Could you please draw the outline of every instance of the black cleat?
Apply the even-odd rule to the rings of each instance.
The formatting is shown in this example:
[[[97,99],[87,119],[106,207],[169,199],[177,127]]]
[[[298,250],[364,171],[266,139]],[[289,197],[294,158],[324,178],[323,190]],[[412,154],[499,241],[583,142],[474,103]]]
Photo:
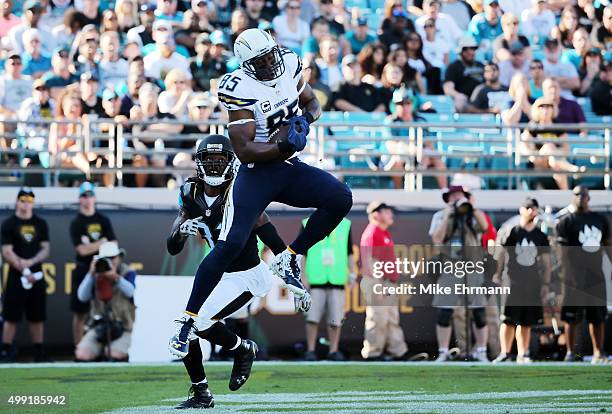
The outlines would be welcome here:
[[[188,409],[192,408],[201,409],[214,408],[214,400],[213,396],[208,387],[208,383],[203,383],[201,384],[195,384],[191,386],[189,391],[189,395],[193,394],[193,395],[175,407],[175,409]]]
[[[229,383],[229,389],[232,391],[236,391],[242,387],[246,382],[250,375],[253,363],[256,358],[258,347],[254,341],[246,339],[242,341],[241,345],[235,350],[235,354],[233,367]]]

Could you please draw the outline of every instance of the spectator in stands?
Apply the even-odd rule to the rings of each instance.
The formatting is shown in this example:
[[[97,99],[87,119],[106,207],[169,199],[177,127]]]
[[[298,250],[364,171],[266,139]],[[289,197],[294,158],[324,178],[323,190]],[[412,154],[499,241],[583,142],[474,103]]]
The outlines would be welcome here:
[[[503,123],[509,125],[529,122],[531,114],[532,97],[528,79],[523,73],[518,73],[513,76],[509,86],[508,92],[513,101],[510,104],[509,108],[502,111],[501,116]]]
[[[206,33],[201,33],[196,40],[195,47],[197,54],[190,62],[190,69],[193,81],[193,88],[197,91],[210,91],[210,79],[215,79],[220,77],[227,72],[227,67],[225,62],[221,56],[217,57],[213,57],[213,49],[219,49],[218,45],[213,47],[210,35]]]
[[[578,70],[580,81],[580,86],[579,90],[575,91],[574,94],[580,96],[588,96],[590,91],[593,86],[599,79],[600,74],[603,62],[601,50],[597,48],[591,48],[586,52],[581,60]]]
[[[85,320],[90,309],[89,301],[79,300],[78,289],[89,270],[94,258],[103,244],[109,241],[115,241],[116,239],[112,224],[106,216],[96,211],[95,185],[86,181],[79,186],[79,212],[71,222],[69,231],[71,240],[75,248],[76,254],[76,267],[72,275],[72,288],[70,309],[73,314],[72,328],[75,347],[80,342],[84,331]]]
[[[191,0],[191,9],[193,12],[195,17],[196,23],[195,29],[197,29],[195,36],[196,38],[199,32],[206,32],[210,33],[215,30],[216,26],[211,23],[211,16],[214,11],[214,3],[203,0]]]
[[[612,95],[611,91],[612,79],[612,61],[608,60],[604,65],[604,69],[600,72],[599,79],[594,84],[590,91],[589,95],[591,102],[593,112],[598,115],[612,115]]]
[[[118,37],[120,46],[124,44],[124,35],[119,29],[118,21],[117,16],[114,10],[108,9],[103,12],[102,17],[102,22],[100,28],[100,33],[111,32],[116,33]]]
[[[544,70],[544,65],[542,61],[538,59],[534,59],[531,63],[529,69],[529,82],[531,97],[535,100],[543,95],[543,83],[546,77]]]
[[[554,26],[551,32],[551,37],[557,40],[564,48],[573,48],[571,40],[572,40],[573,34],[578,28],[578,20],[576,12],[574,8],[570,6],[566,6],[561,13],[561,18],[558,26]]]
[[[316,63],[319,68],[321,75],[321,81],[329,87],[333,93],[337,91],[342,81],[342,77],[341,68],[339,62],[339,44],[337,39],[331,36],[327,36],[320,41],[320,58],[316,59]]]
[[[364,47],[369,43],[375,42],[377,38],[374,34],[371,33],[368,25],[367,18],[362,16],[352,20],[352,30],[348,32],[346,36],[351,48],[353,54],[358,55]]]
[[[154,43],[153,34],[153,24],[155,20],[154,7],[146,3],[140,6],[139,20],[141,24],[127,31],[127,41],[133,41],[139,44],[142,47]]]
[[[0,118],[5,120],[14,119],[20,106],[23,101],[32,96],[32,81],[30,77],[22,75],[22,60],[20,54],[10,51],[5,62],[5,73],[0,76]],[[8,128],[8,125],[3,125],[3,127]]]
[[[464,34],[464,31],[459,28],[452,17],[447,14],[440,12],[440,0],[423,0],[423,15],[416,19],[415,24],[416,30],[422,38],[425,38],[426,34],[424,27],[426,21],[430,20],[434,20],[437,35],[445,44],[449,45],[449,50],[455,46]]]
[[[509,46],[507,50],[510,55],[510,58],[499,62],[500,77],[500,82],[504,85],[508,86],[513,76],[517,73],[529,74],[530,62],[529,54],[523,45],[520,41],[513,41]]]
[[[64,91],[66,87],[79,81],[79,77],[75,74],[71,72],[70,59],[70,51],[66,48],[57,48],[52,55],[52,71],[46,73],[42,78],[44,80],[45,84],[50,90],[51,96],[59,102],[58,96]]]
[[[197,18],[192,9],[184,11],[182,25],[177,30],[174,35],[177,45],[185,48],[188,52],[189,57],[194,56],[195,54],[195,41],[198,34],[205,30],[200,30]],[[205,32],[209,33],[213,31],[215,27],[209,26]]]
[[[51,100],[48,88],[44,87],[44,82],[40,79],[33,81],[32,97],[27,99],[21,103],[17,116],[21,122],[18,126],[17,133],[24,138],[20,146],[30,151],[21,155],[20,166],[27,167],[33,165],[41,166],[41,159],[45,159],[47,155],[45,151],[47,147],[47,141],[49,128],[47,124],[55,118],[55,102]]]
[[[479,62],[475,60],[476,49],[478,48],[477,42],[471,37],[463,37],[459,43],[458,50],[460,54],[458,59],[449,65],[446,71],[445,80],[443,86],[445,95],[449,96],[453,99],[456,111],[461,112],[466,111],[469,107],[469,97],[477,85],[481,84],[484,80],[483,76],[484,66]]]
[[[467,30],[467,34],[472,36],[484,51],[490,50],[494,40],[502,34],[502,27],[500,17],[502,13],[497,0],[483,0],[484,12],[475,15],[471,20]]]
[[[211,119],[214,112],[215,104],[210,94],[206,92],[199,92],[191,95],[188,105],[189,113],[189,117],[188,121],[195,124],[184,125],[181,134],[190,134],[195,137],[190,140],[183,140],[174,145],[175,148],[181,148],[187,151],[179,153],[174,157],[172,164],[175,167],[195,165],[192,159],[192,151],[196,144],[196,136],[203,136],[210,133],[210,126],[208,123]]]
[[[169,113],[178,119],[186,118],[188,113],[187,106],[189,100],[193,92],[189,82],[184,73],[178,69],[172,69],[166,76],[164,80],[166,88],[159,96],[158,103],[158,108],[161,113]]]
[[[431,64],[425,57],[423,53],[423,43],[419,34],[415,32],[407,35],[405,43],[408,61],[408,65],[415,70],[421,77],[425,78],[427,86],[427,90],[425,90],[422,80],[417,77],[417,83],[420,93],[438,94],[442,94],[443,92],[441,84],[441,74],[439,69]]]
[[[447,44],[437,33],[434,19],[429,19],[424,22],[424,29],[425,35],[423,38],[423,57],[435,67],[440,68],[438,69],[446,68],[449,62],[449,54],[454,45]]]
[[[555,78],[559,84],[562,90],[561,93],[565,98],[573,99],[572,90],[579,88],[580,82],[577,70],[572,64],[560,62],[561,47],[556,39],[547,39],[545,43],[544,53],[545,51],[544,69],[546,76]]]
[[[0,38],[5,38],[8,34],[12,28],[19,25],[21,21],[16,15],[12,13],[13,4],[13,0],[0,0],[0,7],[1,8],[0,15]]]
[[[379,36],[379,40],[385,44],[389,48],[394,44],[398,44],[402,42],[407,32],[414,32],[414,25],[407,12],[396,10],[393,12],[388,25],[385,28],[385,21],[383,21],[383,27],[382,32]]]
[[[593,0],[579,0],[581,1],[576,1],[573,7],[577,15],[578,23],[579,27],[585,28],[590,35],[593,30],[593,26],[599,21],[601,21],[603,11],[603,7],[602,2],[597,1]]]
[[[576,31],[574,31],[571,39],[573,48],[569,48],[563,51],[561,57],[561,62],[571,64],[578,70],[581,62],[588,50],[591,50],[591,44],[588,32],[583,27],[579,27]]]
[[[394,211],[392,207],[382,201],[372,201],[366,208],[369,223],[361,236],[360,249],[363,277],[361,283],[361,289],[364,294],[366,303],[366,316],[363,346],[361,353],[362,357],[367,360],[373,360],[404,359],[408,349],[406,345],[403,331],[399,323],[399,295],[390,295],[376,294],[374,288],[375,283],[390,287],[397,284],[399,276],[395,271],[387,272],[380,278],[373,278],[373,262],[395,262],[396,258],[391,234],[388,232],[394,221]]]
[[[310,36],[307,38],[302,46],[302,57],[305,59],[313,58],[319,55],[319,46],[322,40],[330,35],[330,29],[328,21],[322,17],[317,17],[311,22],[310,27]]]
[[[271,21],[274,16],[265,10],[265,0],[244,0],[244,9],[246,13],[248,20],[247,28],[257,28],[262,21]]]
[[[17,115],[20,120],[29,122],[33,124],[42,121],[51,121],[54,117],[56,112],[55,103],[50,97],[49,90],[41,79],[38,79],[33,82],[32,89],[32,97],[25,99],[21,104]],[[41,127],[47,129],[46,125]]]
[[[51,69],[51,58],[47,55],[42,53],[41,48],[41,38],[38,29],[30,28],[23,33],[23,40],[25,52],[23,55],[23,68],[22,73],[34,78],[38,78]]]
[[[100,8],[100,0],[82,0],[82,7],[81,11],[85,16],[85,24],[91,24],[99,27],[102,21],[102,14]]]
[[[241,8],[236,8],[231,16],[231,22],[230,26],[231,32],[231,37],[230,42],[233,44],[239,35],[245,30],[249,29],[249,22],[248,15],[245,10]]]
[[[612,5],[609,5],[604,8],[603,12],[602,21],[598,28],[596,29],[594,39],[595,45],[599,47],[603,50],[612,50]]]
[[[118,29],[121,33],[126,34],[130,30],[138,25],[138,3],[133,0],[119,0],[115,2],[115,6],[114,10],[117,16]]]
[[[215,2],[214,7],[211,11],[211,24],[221,29],[225,29],[229,28],[231,19],[232,11],[236,9],[239,4],[236,0],[219,0]]]
[[[403,83],[403,75],[402,68],[397,64],[390,62],[384,67],[381,79],[381,88],[380,92],[382,97],[383,102],[387,107],[387,112],[390,112],[389,108],[394,92],[404,86]],[[414,89],[408,88],[412,91]]]
[[[313,298],[313,307],[305,314],[306,324],[307,350],[305,356],[305,361],[314,361],[318,359],[315,350],[320,323],[325,313],[326,316],[329,350],[328,359],[332,361],[344,361],[345,357],[339,349],[340,335],[345,313],[345,300],[347,292],[350,292],[356,281],[356,260],[354,260],[351,221],[344,217],[336,228],[326,237],[308,250],[302,263],[303,273],[303,279]],[[306,225],[308,218],[302,221],[302,227]]]
[[[119,36],[117,32],[113,31],[109,31],[101,34],[100,39],[100,44],[102,55],[98,64],[100,76],[100,81],[102,88],[118,89],[120,86],[124,85],[127,80],[128,62],[124,59],[120,57],[119,52],[120,47],[119,42]]]
[[[403,73],[402,83],[421,94],[425,94],[425,89],[421,75],[413,66],[409,65],[407,50],[401,46],[394,45],[393,49],[388,56],[388,62],[393,63],[400,67]],[[413,65],[420,67],[415,59],[413,59]]]
[[[50,248],[48,226],[46,221],[33,213],[34,199],[34,194],[31,188],[25,187],[19,190],[15,207],[15,213],[1,223],[0,240],[2,257],[8,266],[8,276],[3,284],[3,316],[4,320],[0,353],[0,362],[14,362],[16,354],[16,349],[14,341],[18,324],[21,320],[24,312],[28,321],[31,340],[34,346],[34,362],[42,362],[46,359],[43,349],[44,322],[46,318],[46,284],[43,274],[42,263],[49,255]]]
[[[93,119],[103,116],[102,99],[98,94],[100,84],[98,79],[90,72],[85,72],[80,77],[79,88],[83,111],[83,114],[89,115],[89,119]]]
[[[129,118],[129,113],[131,108],[139,104],[138,98],[140,89],[146,81],[145,77],[141,74],[135,71],[130,71],[128,78],[127,84],[128,88],[128,93],[122,96],[121,101],[120,110],[120,114]]]
[[[78,287],[77,295],[80,302],[91,304],[90,319],[90,325],[76,348],[75,354],[77,361],[94,361],[102,355],[112,361],[127,361],[129,357],[128,353],[131,343],[131,337],[135,316],[135,308],[133,300],[135,285],[136,272],[122,261],[122,253],[116,242],[103,242],[99,248],[99,252],[92,261],[87,273]]]
[[[543,97],[553,101],[558,111],[554,119],[554,123],[575,124],[587,122],[586,121],[584,114],[579,104],[574,99],[567,99],[562,96],[561,86],[559,81],[552,78],[546,78],[542,84],[543,90]]]
[[[155,13],[156,19],[161,20],[166,20],[170,22],[173,26],[178,26],[181,22],[184,14],[180,11],[178,11],[178,0],[157,0],[156,4]]]
[[[552,125],[558,110],[554,100],[545,96],[537,99],[532,107],[531,116],[531,120],[534,126],[523,131],[520,151],[529,157],[530,168],[545,170],[575,172],[581,172],[585,171],[585,167],[579,167],[569,163],[565,157],[569,154],[569,145],[567,142],[567,133],[563,130],[546,129],[546,127]],[[562,174],[553,174],[553,177],[559,189],[568,190],[568,180],[566,175]],[[554,140],[557,142],[542,142],[538,140]]]
[[[535,44],[542,44],[545,39],[549,36],[552,30],[556,25],[556,21],[554,13],[548,8],[546,0],[531,0],[532,4],[531,8],[523,11],[521,15],[521,31],[526,36]]]
[[[303,42],[310,36],[310,28],[307,22],[303,21],[300,17],[300,0],[291,0],[286,3],[283,14],[277,16],[272,20],[272,24],[276,33],[276,39],[279,44],[292,50],[300,56]]]
[[[357,61],[355,55],[347,55],[342,60],[342,76],[344,80],[340,85],[338,90],[334,95],[334,105],[337,110],[348,112],[381,112],[385,111],[385,105],[382,101],[381,97],[377,88],[370,84],[366,83],[361,80],[362,76],[361,67]]]
[[[76,73],[90,73],[98,79],[100,75],[97,58],[97,52],[99,41],[99,35],[95,32],[91,32],[84,37],[78,48],[78,55],[74,64]]]
[[[345,28],[342,23],[338,22],[336,18],[339,18],[337,10],[335,9],[333,0],[319,0],[319,8],[320,16],[328,22],[329,26],[330,33],[338,39],[339,43],[343,50],[344,54],[348,54],[351,49],[347,49],[348,45],[345,38]]]
[[[462,31],[466,31],[471,20],[473,13],[472,9],[466,2],[459,0],[445,0],[441,2],[440,11],[445,14],[452,17],[456,24],[460,29]]]
[[[505,60],[510,60],[512,57],[512,52],[509,47],[517,42],[522,45],[523,52],[527,61],[531,60],[532,54],[529,41],[525,36],[519,34],[519,20],[517,16],[509,13],[502,14],[501,21],[502,29],[503,33],[494,41],[493,46],[495,57],[499,63]]]
[[[508,108],[511,98],[506,87],[502,85],[499,79],[499,69],[497,64],[490,62],[484,66],[484,78],[485,82],[475,88],[471,96],[470,101],[471,106],[470,111],[477,113],[487,113],[500,114],[503,110]]]
[[[24,4],[24,10],[21,23],[12,27],[8,34],[10,48],[19,54],[23,54],[24,50],[22,34],[29,28],[35,28],[39,30],[41,39],[42,41],[41,50],[47,54],[51,54],[55,46],[55,41],[52,35],[40,25],[40,20],[44,10],[40,1],[36,0],[27,0]]]
[[[363,81],[375,85],[380,85],[383,69],[387,60],[387,49],[385,45],[379,42],[367,43],[357,57],[362,69],[363,77]]]
[[[332,103],[332,93],[328,86],[324,84],[320,81],[320,73],[317,65],[311,60],[304,60],[303,65],[304,65],[303,74],[304,79],[310,86],[317,97],[323,110],[329,110]]]
[[[400,155],[383,156],[381,162],[385,171],[392,170],[400,170],[405,171],[405,155],[411,153],[410,149],[405,142],[405,137],[409,136],[409,130],[404,128],[390,128],[390,134],[395,137],[400,137],[400,140],[385,140],[384,143],[387,153]],[[411,123],[425,120],[417,115],[415,102],[417,98],[411,90],[406,88],[399,88],[393,94],[394,111],[386,120],[387,123]],[[421,169],[434,169],[440,171],[446,170],[446,165],[440,157],[425,155],[436,150],[431,141],[423,142],[425,152],[418,166]],[[442,175],[437,175],[436,180],[440,188],[445,188],[447,185],[447,177]],[[403,177],[392,177],[396,188],[403,188],[402,181]]]
[[[522,13],[530,8],[532,4],[531,0],[499,0],[500,7],[504,14],[512,14],[515,16],[521,16]]]
[[[188,79],[191,79],[188,60],[186,58],[175,51],[175,42],[172,34],[168,33],[159,33],[156,37],[156,50],[152,52],[144,57],[145,72],[146,76],[158,79],[163,79],[168,72],[175,68],[182,71]]]
[[[66,47],[70,48],[73,44],[79,31],[85,26],[85,18],[84,14],[74,9],[69,8],[64,15],[63,11],[58,17],[63,18],[63,23],[54,26],[51,32],[55,39],[57,47]]]

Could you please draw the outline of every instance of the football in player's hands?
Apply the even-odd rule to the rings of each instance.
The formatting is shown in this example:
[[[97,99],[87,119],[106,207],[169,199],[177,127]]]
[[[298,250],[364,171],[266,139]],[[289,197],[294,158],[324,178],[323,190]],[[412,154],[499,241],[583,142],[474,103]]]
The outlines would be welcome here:
[[[286,141],[289,133],[290,127],[291,126],[287,123],[282,123],[281,125],[271,132],[270,137],[270,142],[275,142]]]

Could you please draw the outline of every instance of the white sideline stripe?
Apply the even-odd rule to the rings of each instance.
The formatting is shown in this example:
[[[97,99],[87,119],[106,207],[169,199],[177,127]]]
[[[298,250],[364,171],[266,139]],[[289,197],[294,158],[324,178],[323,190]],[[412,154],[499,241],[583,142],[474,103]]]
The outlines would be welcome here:
[[[594,369],[611,369],[612,365],[608,364],[596,365],[591,365],[587,362],[571,362],[571,363],[559,361],[553,362],[536,362],[526,365],[518,365],[512,362],[507,362],[496,364],[481,362],[469,362],[455,361],[451,362],[417,361],[372,362],[368,361],[346,361],[342,362],[328,361],[305,362],[303,361],[256,361],[254,366],[317,366],[321,365],[342,366],[351,365],[363,367],[378,366],[412,366],[453,367],[458,366],[470,367],[474,366],[485,367],[489,366],[494,367],[520,367],[526,369],[530,367],[562,367],[566,368],[591,366]],[[34,368],[85,368],[89,369],[93,367],[158,367],[179,366],[179,362],[169,362],[164,363],[154,362],[62,362],[40,363],[14,363],[0,364],[0,369],[15,368],[31,369]],[[206,366],[226,366],[231,367],[234,363],[230,361],[205,361]]]

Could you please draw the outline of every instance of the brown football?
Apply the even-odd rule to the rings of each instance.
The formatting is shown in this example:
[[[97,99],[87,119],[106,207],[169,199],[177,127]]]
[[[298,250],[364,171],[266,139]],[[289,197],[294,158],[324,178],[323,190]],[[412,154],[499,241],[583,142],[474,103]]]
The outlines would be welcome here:
[[[290,127],[288,124],[282,124],[274,130],[270,135],[270,138],[269,142],[277,143],[278,142],[286,141],[287,139]],[[293,153],[289,153],[283,158],[286,159],[293,155]]]

